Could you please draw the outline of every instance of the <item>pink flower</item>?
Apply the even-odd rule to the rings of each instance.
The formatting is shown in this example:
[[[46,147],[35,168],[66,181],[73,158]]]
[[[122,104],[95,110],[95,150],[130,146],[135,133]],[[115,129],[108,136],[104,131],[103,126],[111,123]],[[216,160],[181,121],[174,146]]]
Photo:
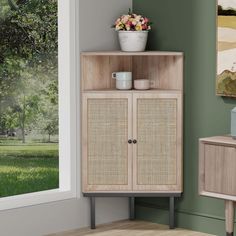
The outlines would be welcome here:
[[[126,24],[130,26],[132,25],[132,22],[131,21],[127,21],[127,23]]]
[[[147,30],[148,28],[149,27],[145,24],[146,25],[142,25],[142,30]]]
[[[122,22],[122,23],[126,24],[129,19],[129,17],[130,16],[126,15],[124,16],[123,16],[121,20]]]
[[[149,22],[149,19],[145,17],[144,18],[144,22],[147,23]]]
[[[116,25],[120,23],[121,19],[119,18],[118,18],[115,23]]]
[[[151,29],[150,24],[150,22],[148,18],[141,15],[136,14],[132,13],[128,13],[130,14],[120,16],[116,21],[114,27],[115,27],[117,31],[122,30],[132,31],[149,30]]]

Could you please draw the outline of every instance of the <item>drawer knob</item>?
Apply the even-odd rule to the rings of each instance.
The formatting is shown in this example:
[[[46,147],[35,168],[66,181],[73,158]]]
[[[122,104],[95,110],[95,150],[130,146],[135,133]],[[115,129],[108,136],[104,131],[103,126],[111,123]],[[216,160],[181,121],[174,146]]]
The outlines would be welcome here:
[[[132,144],[132,140],[131,139],[127,141],[129,142],[127,143]]]
[[[138,141],[134,139],[133,142],[133,144],[136,144],[137,142]]]

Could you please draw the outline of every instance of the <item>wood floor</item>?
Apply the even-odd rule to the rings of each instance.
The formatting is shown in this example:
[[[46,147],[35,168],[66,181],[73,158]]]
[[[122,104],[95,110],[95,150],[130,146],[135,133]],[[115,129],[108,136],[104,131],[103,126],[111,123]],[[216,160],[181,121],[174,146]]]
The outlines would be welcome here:
[[[207,234],[181,229],[169,230],[168,226],[160,225],[152,223],[140,221],[121,221],[119,222],[115,222],[115,223],[98,226],[96,230],[91,230],[87,228],[61,233],[53,234],[47,236],[209,236],[211,235]]]

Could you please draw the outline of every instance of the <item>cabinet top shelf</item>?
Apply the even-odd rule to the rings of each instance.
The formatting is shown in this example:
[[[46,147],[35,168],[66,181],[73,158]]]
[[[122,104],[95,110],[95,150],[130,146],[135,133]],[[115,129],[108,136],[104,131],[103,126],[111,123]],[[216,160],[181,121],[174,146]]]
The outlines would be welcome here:
[[[95,52],[81,52],[81,55],[84,56],[183,56],[184,53],[183,52],[159,51],[154,51],[136,52],[131,52],[113,51],[99,51]]]
[[[157,89],[141,90],[132,89],[130,90],[126,90],[110,89],[94,89],[89,90],[85,90],[82,92],[87,93],[118,93],[157,93],[157,92],[161,94],[163,93],[174,94],[182,94],[182,92],[181,90],[177,90]]]
[[[231,137],[233,136],[227,135],[223,136],[218,136],[205,138],[201,138],[200,141],[206,143],[212,144],[225,145],[234,145],[235,147],[236,143],[236,140]]]

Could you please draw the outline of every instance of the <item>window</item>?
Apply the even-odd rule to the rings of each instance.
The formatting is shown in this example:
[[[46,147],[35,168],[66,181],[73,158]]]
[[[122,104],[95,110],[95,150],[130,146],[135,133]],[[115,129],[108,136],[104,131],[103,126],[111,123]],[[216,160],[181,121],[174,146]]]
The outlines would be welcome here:
[[[76,135],[72,128],[76,126],[75,119],[75,100],[73,64],[74,38],[74,1],[60,0],[45,1],[41,0],[0,0],[0,23],[1,27],[0,38],[0,199],[0,209],[7,208],[6,204],[1,208],[1,204],[6,201],[11,202],[11,207],[23,206],[21,200],[27,200],[29,204],[33,204],[67,198],[75,195],[75,145]]]

